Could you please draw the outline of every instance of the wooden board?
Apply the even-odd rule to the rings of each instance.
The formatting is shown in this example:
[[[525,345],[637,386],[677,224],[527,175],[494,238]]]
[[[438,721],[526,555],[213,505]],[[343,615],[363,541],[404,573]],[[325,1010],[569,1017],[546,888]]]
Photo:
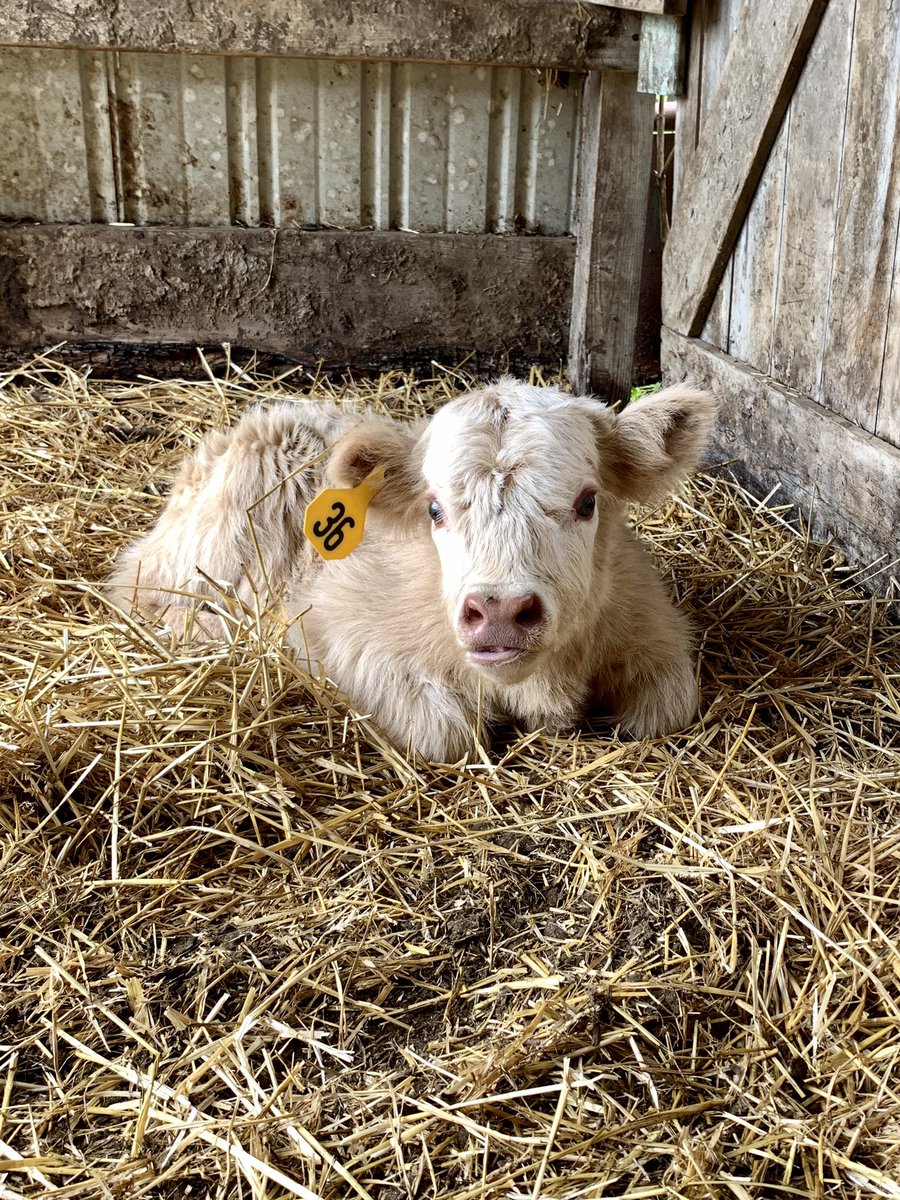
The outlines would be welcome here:
[[[696,141],[706,122],[741,15],[743,0],[704,0],[702,13],[695,13],[695,27],[697,31],[698,53],[702,66],[701,72],[696,85],[699,97],[698,125],[694,135]],[[732,264],[730,260],[709,308],[702,332],[703,338],[727,350],[732,298]]]
[[[745,3],[720,81],[683,186],[666,250],[663,295],[663,317],[668,326],[691,337],[699,334],[725,268],[828,0],[783,0],[777,5]]]
[[[893,270],[893,279],[881,383],[881,392],[876,413],[875,432],[879,436],[900,447],[900,237],[898,237]]]
[[[687,0],[584,0],[588,4],[602,4],[607,7],[624,9],[645,14],[664,14],[681,15],[687,10]]]
[[[0,226],[0,339],[11,345],[45,346],[62,340],[210,344],[226,341],[311,362],[368,367],[401,362],[459,361],[469,354],[501,363],[506,353],[518,364],[532,360],[558,363],[566,351],[575,242],[571,238],[279,231],[269,229],[123,228],[96,226]]]
[[[685,92],[685,63],[686,47],[684,21],[680,16],[647,15],[642,20],[637,89],[655,96],[677,97]]]
[[[773,147],[749,209],[731,260],[731,291],[726,349],[730,355],[768,374],[770,368],[772,329],[782,236],[782,206],[789,125],[786,119]]]
[[[815,398],[818,394],[835,228],[835,213],[846,107],[855,0],[831,0],[792,100],[784,193],[778,287],[773,321],[772,374],[789,386]]]
[[[573,69],[607,68],[637,71],[640,17],[635,13],[556,0],[455,0],[451,5],[438,0],[393,0],[388,4],[373,4],[366,0],[258,0],[253,5],[240,0],[137,0],[90,0],[5,0],[0,7],[0,44],[98,48],[216,54],[290,55],[303,57],[450,62]]]
[[[826,405],[872,432],[876,427],[900,206],[900,90],[898,86],[898,57],[900,53],[900,7],[877,3],[857,5],[844,143],[821,388],[821,399]]]
[[[576,223],[578,247],[574,273],[569,372],[576,387],[613,401],[626,399],[630,393],[637,325],[654,118],[654,97],[636,92],[634,75],[597,71],[588,77],[583,104],[579,202]]]
[[[684,184],[687,166],[694,154],[701,126],[701,96],[703,29],[701,13],[706,0],[696,0],[685,24],[686,55],[685,72],[686,78],[685,95],[676,100],[676,130],[675,153],[672,171],[672,186],[673,208],[677,208]]]
[[[896,561],[900,548],[896,537],[900,522],[900,449],[883,442],[839,416],[700,341],[663,329],[663,369],[668,383],[687,377],[717,394],[721,407],[714,436],[713,461],[734,463],[739,473],[761,494],[768,494],[777,484],[782,488],[775,500],[787,500],[797,505],[811,521],[813,534],[821,538],[833,537],[836,546],[854,566],[866,567],[879,561],[884,570],[875,583],[879,590],[887,586],[887,577],[900,575]]]

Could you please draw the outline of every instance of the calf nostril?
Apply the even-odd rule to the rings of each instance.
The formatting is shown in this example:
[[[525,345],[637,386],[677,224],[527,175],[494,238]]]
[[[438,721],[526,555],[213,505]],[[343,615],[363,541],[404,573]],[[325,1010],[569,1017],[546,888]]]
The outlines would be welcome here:
[[[462,610],[462,622],[467,625],[476,625],[484,621],[486,615],[483,605],[479,602],[479,598],[471,594],[465,599]]]
[[[543,610],[541,602],[537,595],[532,595],[521,602],[522,606],[513,618],[517,624],[527,628],[537,625],[543,620]]]

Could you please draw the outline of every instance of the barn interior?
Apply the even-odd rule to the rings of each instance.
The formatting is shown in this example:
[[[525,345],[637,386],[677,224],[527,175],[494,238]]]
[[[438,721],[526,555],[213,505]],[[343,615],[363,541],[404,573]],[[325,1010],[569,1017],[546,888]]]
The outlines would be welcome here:
[[[0,16],[0,341],[0,663],[0,948],[0,1197],[411,1198],[900,1197],[898,836],[900,659],[895,560],[900,470],[892,364],[898,319],[892,289],[900,200],[889,119],[896,104],[900,17],[883,4],[788,0],[775,13],[731,0],[570,3],[350,6],[354,21],[319,3],[251,19],[240,6],[13,3]],[[627,403],[637,384],[689,375],[718,392],[723,411],[708,469],[634,523],[698,631],[701,714],[686,732],[636,742],[600,719],[566,735],[502,728],[457,764],[424,762],[296,661],[277,614],[221,603],[222,637],[199,647],[110,606],[101,586],[119,549],[157,516],[175,467],[206,432],[259,403],[305,395],[402,417],[426,414],[488,374],[506,369]]]

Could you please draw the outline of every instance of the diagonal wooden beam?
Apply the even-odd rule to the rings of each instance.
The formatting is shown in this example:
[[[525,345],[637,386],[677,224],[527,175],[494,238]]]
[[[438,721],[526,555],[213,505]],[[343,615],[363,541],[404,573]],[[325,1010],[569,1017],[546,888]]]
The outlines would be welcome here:
[[[699,335],[746,214],[829,0],[778,0],[777,4],[746,0],[715,96],[707,115],[695,153],[689,162],[663,259],[663,321],[666,326],[690,338]]]

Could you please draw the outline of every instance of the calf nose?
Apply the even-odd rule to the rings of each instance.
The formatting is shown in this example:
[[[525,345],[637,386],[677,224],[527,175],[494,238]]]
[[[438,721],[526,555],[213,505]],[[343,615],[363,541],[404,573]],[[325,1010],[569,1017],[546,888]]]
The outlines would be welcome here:
[[[539,624],[543,617],[543,609],[539,597],[534,593],[500,599],[475,593],[465,596],[462,607],[461,624],[470,632],[474,633],[483,627],[501,625],[519,626],[524,629],[529,629]]]

